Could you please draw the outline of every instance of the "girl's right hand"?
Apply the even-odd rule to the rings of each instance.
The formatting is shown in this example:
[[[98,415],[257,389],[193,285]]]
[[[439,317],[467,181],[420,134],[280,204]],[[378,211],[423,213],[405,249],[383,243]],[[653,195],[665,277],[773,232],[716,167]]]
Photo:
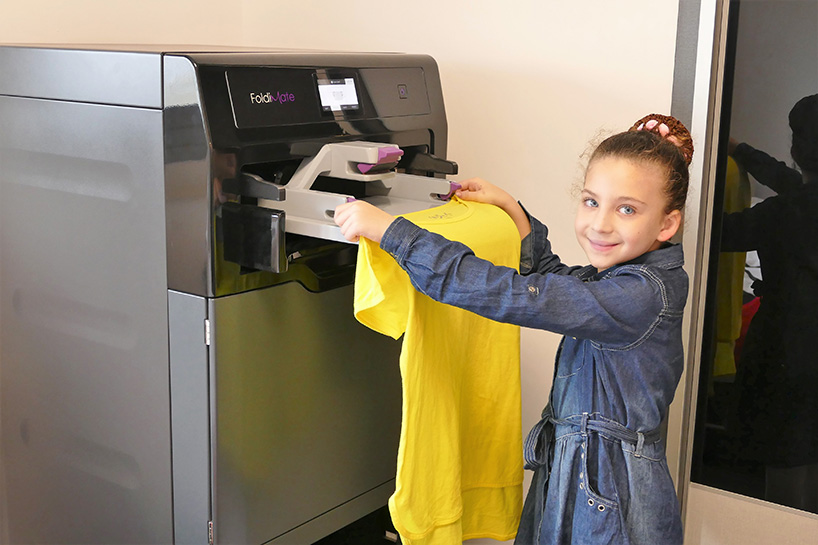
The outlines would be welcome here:
[[[386,230],[395,219],[395,217],[365,201],[355,200],[341,205],[335,208],[334,219],[335,223],[341,228],[341,232],[345,239],[351,242],[358,242],[360,237],[365,237],[377,243],[380,242]]]

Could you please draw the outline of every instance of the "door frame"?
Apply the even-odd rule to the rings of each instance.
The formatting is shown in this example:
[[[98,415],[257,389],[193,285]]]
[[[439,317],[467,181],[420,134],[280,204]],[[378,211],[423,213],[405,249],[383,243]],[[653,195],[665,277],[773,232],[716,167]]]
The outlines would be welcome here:
[[[697,149],[690,169],[691,189],[685,217],[686,226],[682,239],[687,255],[686,269],[692,281],[685,319],[686,369],[669,418],[668,461],[677,486],[685,529],[685,544],[722,545],[776,542],[812,544],[818,531],[818,514],[812,514],[700,484],[691,482],[693,448],[704,330],[706,326],[705,310],[710,262],[710,252],[720,140],[723,102],[726,66],[728,59],[728,28],[731,0],[679,0],[679,9],[671,113],[689,127]]]

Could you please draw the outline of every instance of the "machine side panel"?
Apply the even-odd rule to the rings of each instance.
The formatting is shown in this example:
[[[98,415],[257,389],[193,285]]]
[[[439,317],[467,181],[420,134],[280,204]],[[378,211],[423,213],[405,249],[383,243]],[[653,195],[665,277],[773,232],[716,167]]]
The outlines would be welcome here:
[[[217,545],[261,544],[277,538],[288,545],[307,545],[384,505],[394,486],[401,411],[401,388],[399,366],[400,343],[363,327],[352,315],[353,286],[312,294],[295,282],[212,300],[212,364],[215,375],[215,404],[217,435],[215,441],[214,522]]]
[[[211,251],[212,243],[211,213],[217,203],[213,201],[211,183],[219,184],[222,178],[235,176],[235,160],[229,155],[217,155],[213,160],[213,175],[211,179],[211,155],[198,88],[198,81],[194,66],[188,58],[169,55],[164,58],[164,89],[166,106],[164,113],[165,161],[166,184],[165,191],[167,216],[168,288],[205,297],[214,295]]]
[[[25,97],[37,97],[59,100],[151,108],[162,108],[162,85],[161,56],[155,53],[100,51],[89,51],[27,47],[0,47],[0,94]]]
[[[0,96],[0,317],[0,438],[4,475],[9,543],[155,544],[172,542],[171,478],[168,333],[163,190],[162,114],[154,110]]]
[[[208,524],[210,520],[210,455],[209,380],[208,349],[206,343],[207,300],[201,297],[170,291],[168,296],[170,339],[170,362],[173,451],[174,532],[176,545],[200,545],[208,542]]]

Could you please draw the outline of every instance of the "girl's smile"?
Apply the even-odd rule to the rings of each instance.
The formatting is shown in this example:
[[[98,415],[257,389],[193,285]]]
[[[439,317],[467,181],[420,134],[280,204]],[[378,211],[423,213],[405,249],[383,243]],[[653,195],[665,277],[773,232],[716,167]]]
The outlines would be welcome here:
[[[670,239],[679,227],[681,216],[680,211],[664,212],[668,202],[664,189],[666,174],[662,168],[651,163],[642,163],[616,157],[603,157],[593,161],[588,169],[575,222],[576,235],[591,264],[599,270],[629,261],[647,252],[659,248],[662,243]]]

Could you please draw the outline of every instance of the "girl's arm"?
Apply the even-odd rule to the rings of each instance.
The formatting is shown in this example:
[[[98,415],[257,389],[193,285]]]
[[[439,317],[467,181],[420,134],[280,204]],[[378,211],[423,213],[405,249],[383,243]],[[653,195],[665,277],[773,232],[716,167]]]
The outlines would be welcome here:
[[[758,181],[779,194],[795,189],[803,185],[802,174],[798,171],[791,168],[785,163],[774,158],[762,151],[756,149],[745,143],[736,142],[730,155]]]
[[[562,263],[560,257],[552,251],[551,244],[548,238],[548,228],[542,223],[532,216],[528,215],[529,224],[531,228],[530,233],[522,240],[521,245],[520,273],[526,275],[534,273],[543,274],[549,273],[584,277],[597,271],[591,266],[570,266]]]
[[[404,218],[396,218],[363,201],[356,201],[337,207],[335,217],[348,241],[363,236],[379,243],[407,272],[415,288],[435,300],[458,307],[497,321],[556,332],[608,344],[623,345],[640,338],[651,326],[662,307],[661,287],[640,275],[624,275],[604,281],[584,282],[575,274],[579,271],[561,264],[555,255],[546,250],[532,274],[522,275],[512,268],[496,266],[488,261],[477,258],[468,247],[420,228]],[[555,269],[559,274],[536,272],[544,268]]]
[[[341,231],[346,239],[355,242],[362,236],[379,243],[384,232],[395,218],[387,213],[363,201],[354,201],[338,206],[335,211],[334,222],[341,227]],[[495,205],[503,210],[511,217],[518,229],[521,239],[525,238],[531,231],[528,215],[511,195],[498,187],[484,180],[477,178],[472,178],[459,183],[461,187],[455,194],[463,200],[480,202]]]
[[[456,195],[464,200],[488,203],[499,207],[509,215],[516,225],[522,241],[520,270],[523,274],[536,273],[575,274],[583,272],[588,267],[570,267],[561,263],[559,257],[551,251],[547,227],[528,214],[524,209],[510,194],[482,179],[474,178],[461,182],[461,188]],[[361,236],[380,244],[383,234],[396,218],[364,201],[354,201],[337,207],[334,214],[335,223],[340,226],[342,235],[349,241],[356,242]]]
[[[468,310],[489,319],[593,340],[605,344],[623,346],[642,338],[651,327],[663,309],[664,294],[661,286],[649,277],[637,274],[624,274],[602,281],[584,282],[578,276],[534,273],[523,276],[512,268],[497,266],[474,255],[468,247],[420,228],[404,218],[398,218],[388,228],[381,241],[381,247],[395,258],[409,276],[414,287],[434,300]]]

